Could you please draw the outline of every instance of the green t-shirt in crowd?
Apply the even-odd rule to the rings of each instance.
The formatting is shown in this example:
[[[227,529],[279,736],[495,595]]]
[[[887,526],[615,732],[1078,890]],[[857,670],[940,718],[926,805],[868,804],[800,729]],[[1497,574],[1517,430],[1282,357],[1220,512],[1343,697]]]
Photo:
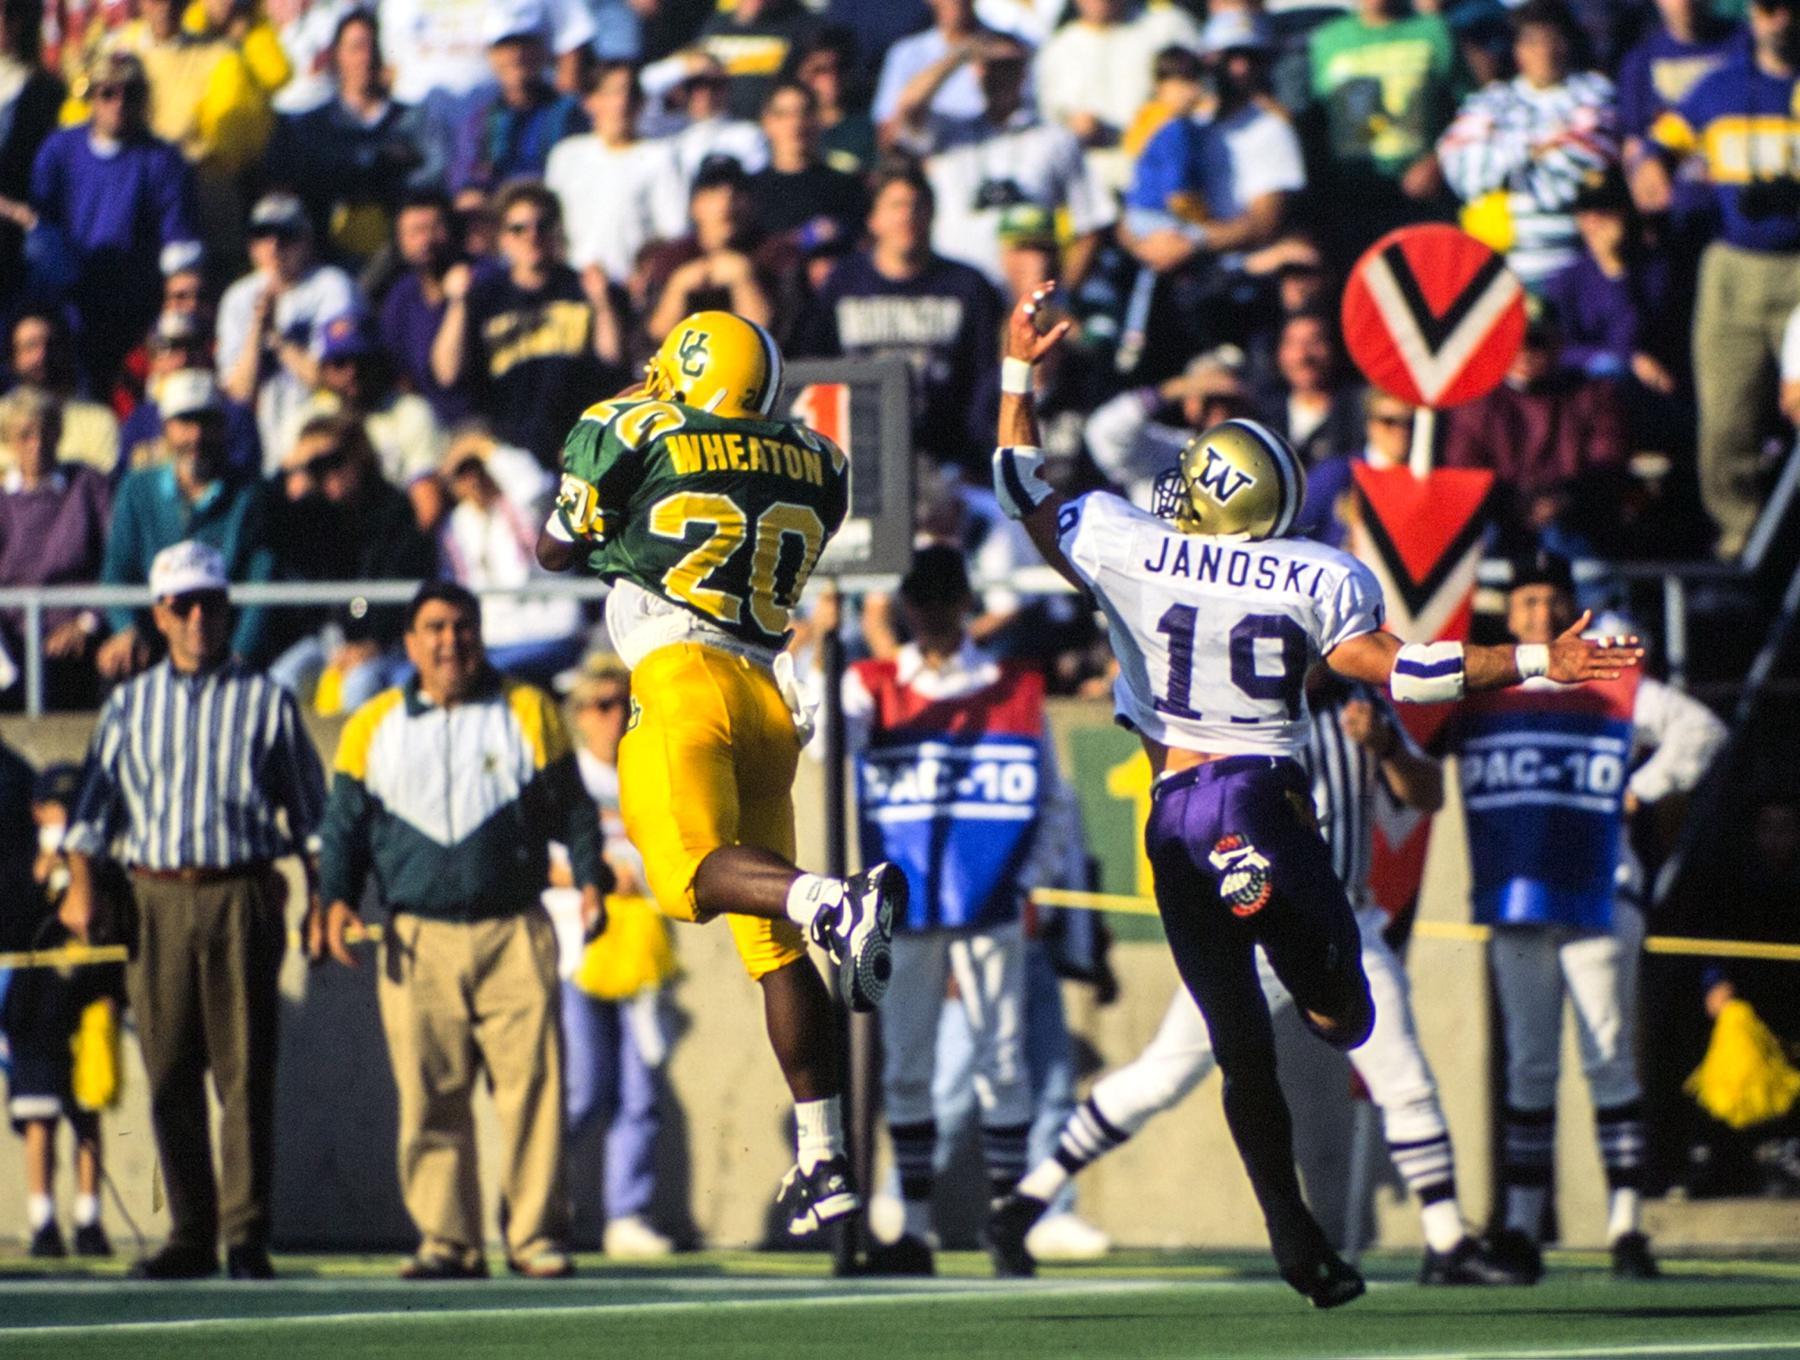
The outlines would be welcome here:
[[[1330,159],[1343,167],[1370,166],[1383,176],[1395,178],[1432,147],[1451,120],[1468,81],[1449,28],[1438,16],[1411,15],[1372,27],[1353,14],[1321,26],[1310,39],[1311,93],[1324,112]]]

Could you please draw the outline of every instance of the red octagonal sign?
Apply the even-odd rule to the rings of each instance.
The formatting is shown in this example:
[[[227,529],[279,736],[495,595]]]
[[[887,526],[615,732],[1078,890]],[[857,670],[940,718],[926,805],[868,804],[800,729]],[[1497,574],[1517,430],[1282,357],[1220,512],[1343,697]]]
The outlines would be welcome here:
[[[1522,342],[1526,323],[1523,287],[1497,254],[1468,234],[1448,225],[1427,224],[1397,229],[1372,245],[1353,269],[1342,304],[1343,329],[1348,350],[1366,377],[1382,390],[1414,404],[1440,409],[1477,399],[1499,384]]]

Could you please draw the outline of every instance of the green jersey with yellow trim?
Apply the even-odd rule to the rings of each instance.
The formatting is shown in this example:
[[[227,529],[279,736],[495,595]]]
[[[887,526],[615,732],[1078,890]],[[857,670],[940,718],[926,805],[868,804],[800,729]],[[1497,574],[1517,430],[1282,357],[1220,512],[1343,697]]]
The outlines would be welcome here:
[[[728,418],[671,401],[635,397],[600,403],[586,411],[564,442],[556,516],[574,541],[587,550],[587,563],[603,580],[625,579],[694,613],[742,641],[779,649],[788,634],[790,615],[827,541],[839,530],[848,509],[849,460],[833,442],[795,420]]]

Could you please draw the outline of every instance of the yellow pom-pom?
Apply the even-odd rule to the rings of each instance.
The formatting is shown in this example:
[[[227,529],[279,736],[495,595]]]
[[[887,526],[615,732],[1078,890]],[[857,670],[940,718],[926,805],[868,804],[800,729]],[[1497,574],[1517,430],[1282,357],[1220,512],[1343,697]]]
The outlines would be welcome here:
[[[1749,1128],[1785,1116],[1800,1099],[1800,1073],[1791,1065],[1779,1039],[1760,1018],[1749,1003],[1740,999],[1728,1002],[1719,1013],[1705,1057],[1684,1084],[1684,1089],[1712,1116],[1735,1129]]]

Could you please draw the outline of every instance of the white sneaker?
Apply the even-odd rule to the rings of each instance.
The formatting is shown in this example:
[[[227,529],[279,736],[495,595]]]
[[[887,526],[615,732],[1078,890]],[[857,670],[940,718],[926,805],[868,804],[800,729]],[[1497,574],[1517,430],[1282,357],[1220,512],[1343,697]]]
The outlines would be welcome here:
[[[653,1229],[641,1216],[633,1215],[608,1221],[603,1238],[603,1249],[606,1255],[622,1259],[651,1259],[665,1257],[673,1253],[673,1241]]]
[[[886,1194],[877,1194],[870,1200],[868,1212],[868,1224],[871,1233],[878,1243],[890,1244],[898,1240],[904,1233],[904,1205],[898,1197]]]
[[[1031,1255],[1041,1260],[1085,1261],[1103,1258],[1111,1248],[1111,1241],[1107,1234],[1070,1211],[1048,1216],[1037,1223],[1026,1236],[1026,1246]]]

